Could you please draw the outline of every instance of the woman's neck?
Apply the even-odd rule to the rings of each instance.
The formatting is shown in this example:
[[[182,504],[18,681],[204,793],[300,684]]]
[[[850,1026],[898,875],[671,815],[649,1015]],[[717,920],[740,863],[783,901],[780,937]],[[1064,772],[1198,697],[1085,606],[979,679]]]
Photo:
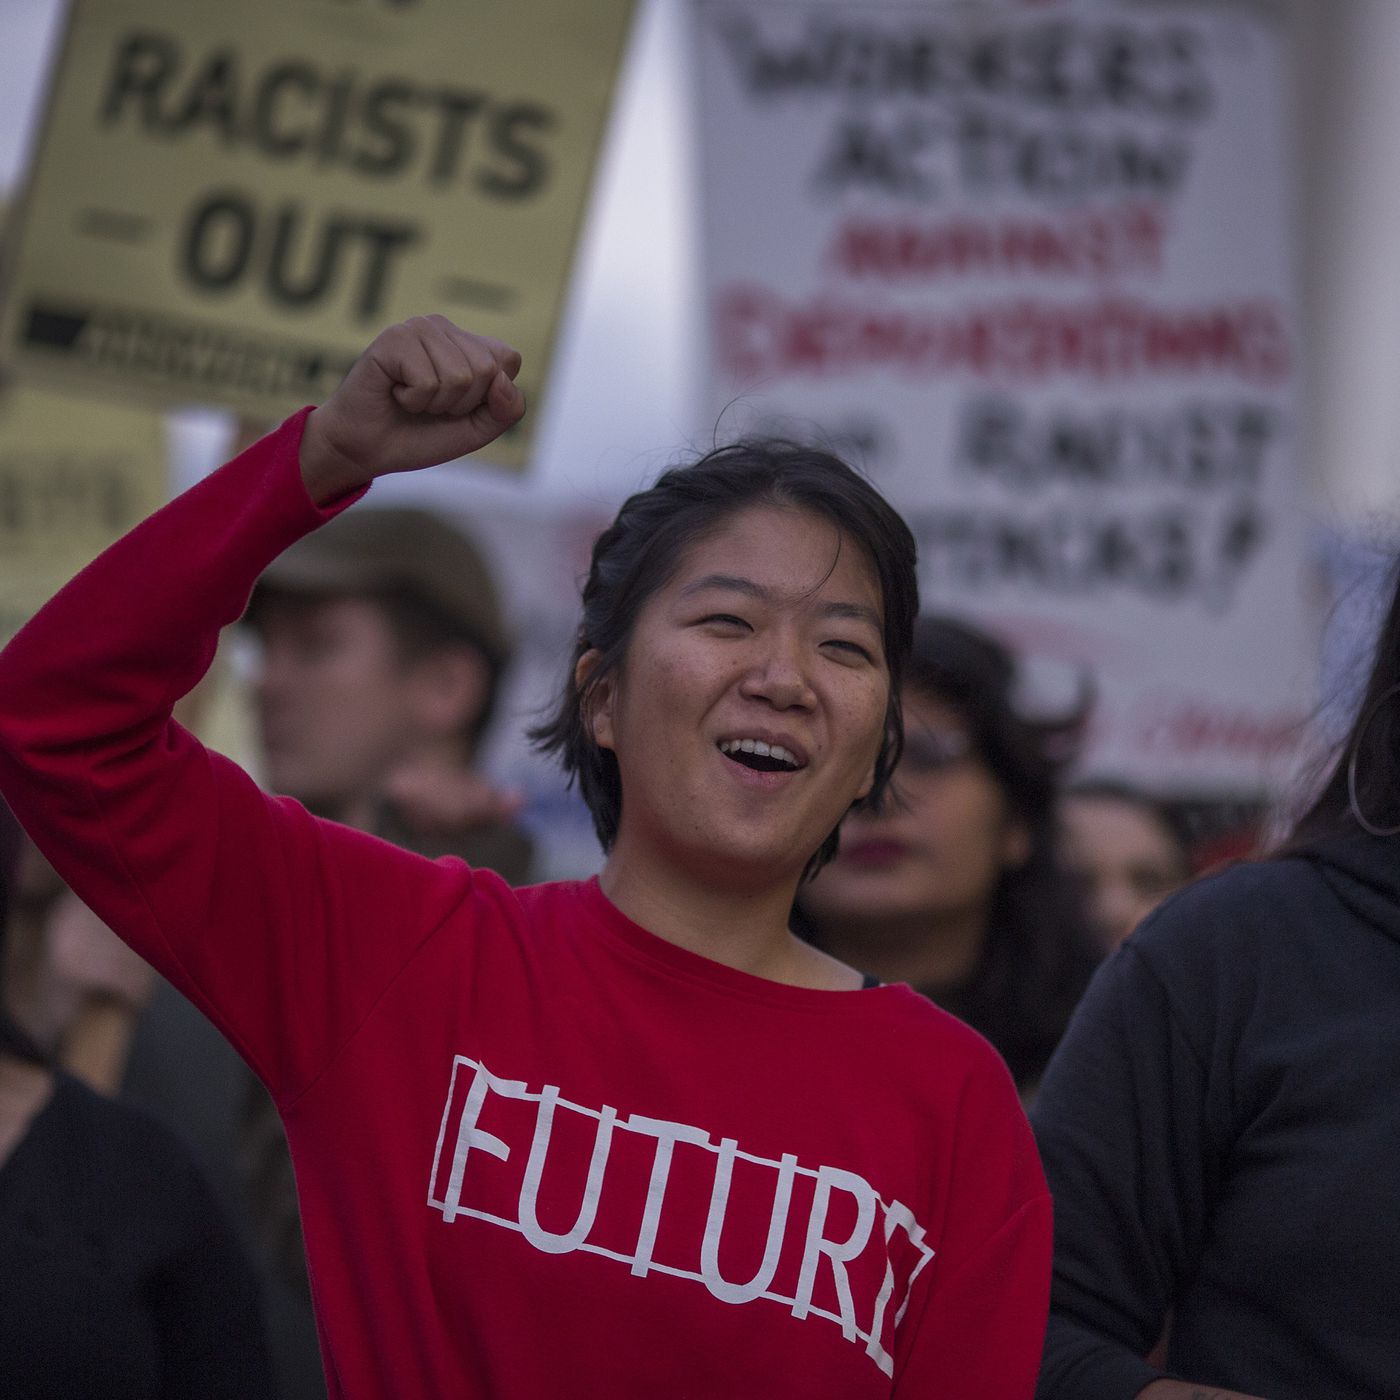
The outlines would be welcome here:
[[[885,982],[904,983],[932,993],[959,986],[972,975],[981,956],[987,935],[987,910],[976,908],[933,919],[927,912],[904,916],[841,919],[821,928],[821,945],[838,959]]]
[[[728,967],[776,982],[821,989],[846,990],[860,986],[861,977],[830,954],[808,946],[790,932],[789,921],[797,879],[740,886],[735,882],[650,863],[644,867],[614,852],[600,873],[599,882],[604,894],[624,915],[660,938]]]

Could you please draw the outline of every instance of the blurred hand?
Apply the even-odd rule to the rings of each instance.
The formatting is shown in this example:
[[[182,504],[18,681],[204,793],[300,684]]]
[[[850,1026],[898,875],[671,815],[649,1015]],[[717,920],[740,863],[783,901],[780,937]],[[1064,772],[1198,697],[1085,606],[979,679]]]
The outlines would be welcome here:
[[[513,821],[524,807],[524,795],[517,790],[500,788],[479,773],[460,767],[447,768],[439,764],[413,764],[396,769],[385,781],[385,795],[408,825],[424,834],[445,835],[468,832]]]
[[[388,473],[416,470],[460,457],[489,444],[524,415],[524,399],[514,382],[521,365],[519,353],[503,342],[465,332],[443,316],[416,317],[382,331],[359,358],[334,393],[307,421],[300,456],[303,477],[312,498],[321,504]]]

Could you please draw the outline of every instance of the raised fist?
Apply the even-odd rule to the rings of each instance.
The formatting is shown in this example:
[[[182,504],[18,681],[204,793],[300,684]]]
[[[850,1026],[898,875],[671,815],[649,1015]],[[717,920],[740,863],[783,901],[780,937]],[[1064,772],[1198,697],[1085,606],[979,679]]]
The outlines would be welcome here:
[[[301,448],[301,469],[312,499],[322,503],[385,474],[420,469],[463,456],[490,443],[523,416],[524,400],[514,381],[521,365],[520,354],[503,342],[464,331],[443,316],[416,317],[382,331],[359,358],[333,395],[308,418]]]

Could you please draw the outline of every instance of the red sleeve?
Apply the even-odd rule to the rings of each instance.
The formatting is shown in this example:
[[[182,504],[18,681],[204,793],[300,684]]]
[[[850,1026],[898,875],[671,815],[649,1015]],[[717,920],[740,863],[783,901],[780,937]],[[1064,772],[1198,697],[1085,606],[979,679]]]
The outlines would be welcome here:
[[[960,1114],[942,1239],[937,1243],[920,1319],[911,1332],[908,1349],[895,1378],[894,1394],[902,1400],[935,1395],[944,1400],[1032,1400],[1041,1359],[1048,1308],[1052,1244],[1052,1209],[1032,1134],[1008,1074],[998,1060],[970,1076]]]
[[[355,1031],[384,987],[465,895],[472,877],[461,865],[430,863],[362,834],[314,818],[290,800],[268,798],[235,764],[205,749],[171,718],[171,706],[208,670],[221,627],[239,618],[258,574],[282,549],[336,512],[319,510],[306,495],[297,463],[305,411],[133,530],[73,580],[0,652],[0,788],[39,847],[86,904],[213,1018],[282,1102],[304,1090]]]

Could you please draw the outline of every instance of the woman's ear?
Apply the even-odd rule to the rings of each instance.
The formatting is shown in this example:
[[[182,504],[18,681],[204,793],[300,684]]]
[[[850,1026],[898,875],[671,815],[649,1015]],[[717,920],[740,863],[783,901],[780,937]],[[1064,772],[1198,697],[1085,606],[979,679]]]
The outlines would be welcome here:
[[[583,721],[598,748],[612,750],[614,746],[612,706],[614,690],[612,674],[605,675],[590,687],[589,683],[603,655],[597,648],[590,648],[580,656],[574,671],[574,682],[582,712]]]

